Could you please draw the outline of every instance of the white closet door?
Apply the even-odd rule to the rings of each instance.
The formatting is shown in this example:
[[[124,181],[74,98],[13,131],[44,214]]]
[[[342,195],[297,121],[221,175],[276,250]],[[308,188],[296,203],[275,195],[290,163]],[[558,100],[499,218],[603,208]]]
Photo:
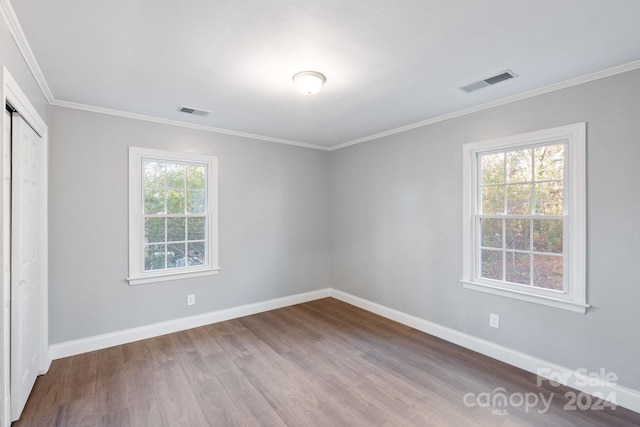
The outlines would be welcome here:
[[[11,317],[11,414],[13,420],[19,419],[42,365],[42,348],[43,320],[42,293],[44,288],[42,282],[46,274],[43,270],[43,260],[44,248],[42,220],[45,216],[43,198],[45,192],[43,175],[44,145],[39,135],[18,115],[14,113],[12,123],[12,242]]]

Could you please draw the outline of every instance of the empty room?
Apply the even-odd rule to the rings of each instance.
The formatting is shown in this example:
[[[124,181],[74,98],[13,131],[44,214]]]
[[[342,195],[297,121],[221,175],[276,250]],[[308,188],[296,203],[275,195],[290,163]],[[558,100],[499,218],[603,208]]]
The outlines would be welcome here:
[[[0,426],[640,426],[640,284],[635,266],[640,264],[640,177],[640,2],[633,0],[482,0],[419,1],[199,0],[158,1],[0,0],[0,53],[3,132],[0,137],[0,269],[2,273],[0,349]]]

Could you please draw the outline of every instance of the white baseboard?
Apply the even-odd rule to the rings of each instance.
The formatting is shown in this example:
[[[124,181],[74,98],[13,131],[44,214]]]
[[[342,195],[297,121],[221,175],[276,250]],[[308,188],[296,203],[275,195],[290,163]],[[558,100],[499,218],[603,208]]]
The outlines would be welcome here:
[[[267,311],[328,297],[332,297],[352,305],[461,346],[535,374],[539,374],[580,391],[600,397],[615,396],[615,404],[640,413],[640,391],[601,381],[594,385],[594,379],[582,372],[573,370],[450,328],[445,327],[428,321],[332,288],[303,293],[184,318],[52,345],[49,349],[49,358],[53,360],[163,335]]]
[[[49,359],[53,360],[141,340],[211,324],[306,302],[329,297],[331,292],[330,288],[283,297],[265,301],[183,318],[95,336],[54,344],[49,347]]]
[[[576,371],[488,341],[425,320],[338,290],[331,289],[331,296],[347,303],[442,339],[535,374],[544,374],[543,376],[582,392],[602,398],[612,397],[612,403],[640,413],[640,391],[592,378],[581,371]]]

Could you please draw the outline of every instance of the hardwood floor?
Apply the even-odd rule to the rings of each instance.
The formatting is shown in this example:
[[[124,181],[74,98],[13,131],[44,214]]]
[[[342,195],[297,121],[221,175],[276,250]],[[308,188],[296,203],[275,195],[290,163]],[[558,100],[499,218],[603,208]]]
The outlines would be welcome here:
[[[568,401],[563,395],[573,390],[564,387],[538,386],[534,375],[330,298],[54,361],[48,374],[38,379],[21,419],[15,426],[409,426],[640,426],[640,415],[622,408],[599,410],[563,410]],[[508,397],[543,395],[551,404],[547,411],[541,400],[536,407],[527,408],[515,397],[510,406],[485,407],[477,404],[480,393],[488,393],[492,397],[501,392]]]

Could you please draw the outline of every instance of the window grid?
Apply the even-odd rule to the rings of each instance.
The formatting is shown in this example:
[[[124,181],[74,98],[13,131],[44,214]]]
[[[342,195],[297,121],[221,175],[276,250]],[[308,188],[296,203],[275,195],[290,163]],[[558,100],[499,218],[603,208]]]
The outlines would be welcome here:
[[[172,161],[153,158],[143,158],[143,164],[142,209],[144,241],[142,257],[144,261],[144,271],[172,270],[178,268],[187,268],[193,266],[202,266],[208,264],[208,254],[206,250],[207,222],[207,186],[208,172],[206,164]],[[164,219],[163,233],[164,239],[154,239],[150,241],[147,232],[148,219]],[[159,165],[157,169],[162,176],[162,187],[149,187],[145,185],[148,177],[147,166],[152,164]],[[147,196],[148,192],[162,193],[162,212],[148,213]],[[189,218],[202,218],[203,226],[198,234],[202,235],[201,239],[190,239]],[[183,239],[171,239],[170,219],[183,219]],[[173,209],[169,205],[170,193],[173,191],[182,193],[181,208],[182,213],[167,213]],[[202,188],[189,186],[189,175],[193,168],[203,169]],[[182,181],[182,186],[170,185],[169,170],[181,169],[182,177],[177,179]],[[201,208],[195,207],[195,203],[189,204],[189,193],[202,193]],[[181,253],[181,256],[176,256],[175,252]],[[202,211],[194,214],[194,210]],[[152,253],[152,248],[157,249]]]
[[[480,277],[502,281],[519,286],[539,287],[536,281],[536,256],[564,258],[564,249],[564,223],[567,210],[565,188],[567,160],[566,155],[566,143],[553,142],[525,147],[519,147],[514,150],[500,150],[477,153],[476,161],[478,165],[477,172],[478,194],[476,212],[476,225],[478,244],[478,258],[476,275]],[[547,220],[558,220],[562,222],[563,247],[561,253],[535,250],[535,221],[545,221]],[[538,150],[556,147],[562,147],[562,179],[537,179],[536,163]],[[550,215],[537,212],[538,207],[537,198],[537,185],[554,183],[562,185],[562,215]],[[509,187],[518,185],[527,185],[530,191],[529,202],[529,214],[511,214],[509,207]],[[506,225],[508,220],[520,220],[528,221],[528,249],[516,249],[512,244],[519,235],[514,236],[511,242],[507,242],[508,231]],[[502,159],[502,177],[501,182],[484,183],[484,176],[483,157],[501,155]],[[501,221],[501,232],[499,238],[501,244],[500,248],[483,245],[483,219],[492,219]],[[527,254],[529,263],[528,283],[517,282],[509,279],[508,264],[508,257],[511,257],[511,267],[515,274],[516,254]],[[523,167],[530,168],[529,179],[525,180],[519,179],[511,180],[507,173],[512,169],[508,162],[510,155],[525,153],[528,160]],[[502,211],[494,214],[483,214],[485,193],[484,189],[489,187],[502,188]],[[499,252],[501,260],[501,277],[487,277],[483,272],[484,265],[483,253]],[[566,292],[566,277],[563,267],[561,289],[549,289],[555,291]]]

